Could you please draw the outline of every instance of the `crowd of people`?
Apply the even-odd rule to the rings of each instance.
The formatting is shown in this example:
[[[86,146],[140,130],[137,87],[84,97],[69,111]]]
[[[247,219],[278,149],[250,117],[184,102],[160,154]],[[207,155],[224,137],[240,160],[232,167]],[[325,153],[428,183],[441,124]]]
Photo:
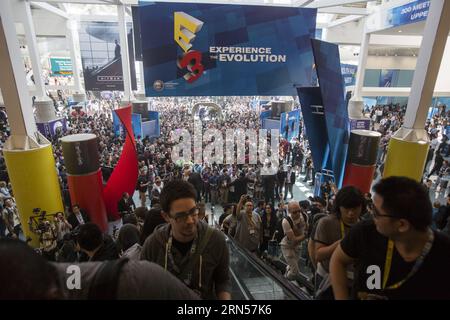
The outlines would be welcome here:
[[[12,255],[11,248],[23,252],[22,259],[41,268],[46,282],[36,280],[40,291],[30,286],[19,292],[9,291],[19,297],[30,297],[91,299],[96,298],[231,299],[231,282],[229,272],[230,257],[226,238],[233,239],[243,249],[267,262],[279,259],[285,262],[284,276],[293,282],[300,279],[301,262],[314,273],[312,296],[317,299],[388,299],[449,298],[450,279],[448,275],[450,240],[443,233],[449,233],[450,194],[446,204],[432,207],[427,187],[407,178],[390,178],[379,181],[374,188],[374,196],[363,194],[352,186],[338,190],[332,182],[322,185],[323,196],[300,201],[294,197],[294,186],[300,179],[314,183],[314,167],[302,125],[299,134],[290,141],[280,140],[280,166],[271,174],[262,174],[262,170],[271,163],[232,165],[210,163],[207,158],[201,165],[186,161],[172,161],[171,130],[186,129],[193,134],[195,113],[191,112],[196,100],[189,98],[165,98],[152,100],[152,108],[160,112],[161,136],[156,139],[137,137],[139,175],[136,190],[140,202],[135,203],[132,195],[125,193],[117,205],[122,217],[122,227],[113,235],[105,234],[77,204],[70,203],[64,159],[57,135],[52,141],[56,164],[67,212],[58,214],[35,230],[42,240],[41,256],[33,255],[28,248],[12,240],[0,243],[0,256]],[[99,137],[99,154],[106,180],[119,159],[124,138],[113,133],[111,111],[118,101],[97,100],[95,112],[68,114],[68,131],[64,134],[93,133]],[[202,128],[216,128],[225,135],[226,129],[260,129],[258,110],[252,108],[247,97],[230,97],[221,100],[222,114],[203,118]],[[374,129],[383,133],[382,144],[387,145],[389,138],[402,124],[404,109],[396,105],[373,108]],[[429,176],[442,171],[435,168],[439,156],[447,156],[445,134],[447,114],[444,110],[427,124],[429,134],[439,140],[432,147],[432,167],[426,172]],[[6,180],[0,183],[3,207],[4,234],[11,238],[20,238],[20,221]],[[83,270],[83,290],[75,291],[59,286],[67,280],[66,266],[77,262]],[[379,287],[376,280],[372,288],[366,285],[369,269],[374,265],[384,269],[385,274]],[[111,290],[102,290],[99,279],[111,277]],[[383,265],[387,250],[390,257],[389,273]],[[164,283],[165,290],[156,293],[154,283]],[[386,149],[381,148],[378,164],[382,165]],[[214,216],[216,207],[223,209],[218,219]],[[246,140],[246,156],[253,141]]]
[[[434,113],[427,121],[425,127],[431,142],[424,173],[424,183],[428,184],[431,188],[439,193],[446,194],[448,183],[450,179],[450,171],[449,167],[450,153],[449,128],[450,130],[450,108],[448,111],[446,105],[441,104]],[[400,128],[403,123],[406,112],[406,105],[392,104],[387,105],[380,105],[374,106],[366,113],[372,121],[371,129],[380,132],[382,136],[380,143],[377,163],[380,168],[380,172],[382,172],[384,163],[388,149],[390,139],[395,132]]]

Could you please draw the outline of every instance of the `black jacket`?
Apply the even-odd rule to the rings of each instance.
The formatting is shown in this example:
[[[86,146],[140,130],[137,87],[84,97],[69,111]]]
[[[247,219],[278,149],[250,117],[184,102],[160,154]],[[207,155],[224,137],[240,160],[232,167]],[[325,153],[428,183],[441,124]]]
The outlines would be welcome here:
[[[132,198],[130,197],[127,201],[123,198],[120,199],[118,203],[118,209],[119,213],[123,214],[132,213],[135,207],[135,204]]]
[[[103,243],[101,246],[91,258],[89,261],[97,261],[114,260],[119,258],[118,248],[117,247],[113,239],[108,235],[104,235]]]
[[[294,170],[292,170],[290,174],[290,176],[287,176],[286,183],[289,184],[294,184],[296,179],[296,174]],[[288,174],[287,172],[286,174]]]
[[[239,177],[239,178],[232,182],[230,185],[235,187],[235,193],[237,198],[239,198],[243,195],[247,193],[247,184],[253,181],[245,177]]]
[[[72,228],[75,228],[80,225],[80,224],[76,216],[73,213],[68,216],[68,222],[71,224]],[[82,211],[81,210],[81,214],[83,219],[85,223],[90,222],[90,219],[88,215]]]
[[[271,220],[270,221],[269,226],[267,226],[267,215],[268,214],[264,213],[261,218],[262,223],[263,235],[264,238],[268,238],[265,236],[266,232],[265,230],[268,229],[269,231],[269,238],[273,238],[272,237],[277,228],[278,222],[277,216],[276,215],[274,211],[271,216]]]
[[[202,182],[203,182],[199,173],[194,172],[192,173],[191,173],[188,179],[188,182],[192,184],[195,188],[197,191],[202,189]]]

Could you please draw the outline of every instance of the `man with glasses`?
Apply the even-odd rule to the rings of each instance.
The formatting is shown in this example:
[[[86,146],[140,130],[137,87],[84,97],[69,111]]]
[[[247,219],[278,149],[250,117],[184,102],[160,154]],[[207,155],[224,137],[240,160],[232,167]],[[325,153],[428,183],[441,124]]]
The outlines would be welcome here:
[[[303,217],[302,211],[298,202],[293,200],[288,203],[288,216],[282,220],[282,225],[284,236],[280,243],[281,248],[284,258],[288,265],[285,275],[288,280],[295,280],[299,275],[299,267],[298,263],[300,256],[301,243],[306,237],[306,223]]]
[[[263,240],[262,225],[261,217],[256,213],[253,210],[254,205],[251,199],[248,195],[244,194],[241,197],[236,210],[237,225],[236,229],[235,240],[252,253],[258,254],[259,247]]]
[[[426,190],[420,183],[405,177],[390,177],[379,182],[373,188],[375,195],[373,199],[374,209],[374,219],[361,222],[352,228],[333,253],[330,266],[331,278],[334,294],[336,299],[398,299],[450,299],[450,238],[439,232],[430,230],[432,215],[432,206]],[[358,266],[351,296],[347,287],[345,270],[347,266],[356,262]]]
[[[223,300],[230,299],[231,284],[229,274],[229,253],[224,236],[220,231],[213,229],[199,219],[199,209],[196,202],[197,193],[193,185],[185,181],[175,180],[165,185],[160,196],[160,203],[164,218],[169,223],[157,229],[148,237],[143,245],[141,259],[157,263],[175,275],[190,288],[196,292],[204,299],[219,299]]]

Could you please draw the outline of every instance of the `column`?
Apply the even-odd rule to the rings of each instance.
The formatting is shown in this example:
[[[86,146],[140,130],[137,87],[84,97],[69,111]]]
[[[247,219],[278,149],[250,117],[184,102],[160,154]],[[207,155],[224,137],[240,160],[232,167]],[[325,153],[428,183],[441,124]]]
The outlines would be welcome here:
[[[2,68],[2,74],[0,78],[0,84],[11,128],[11,135],[5,144],[3,151],[17,206],[22,226],[25,236],[31,238],[31,245],[39,247],[39,237],[30,230],[28,222],[34,216],[33,209],[40,208],[50,213],[64,211],[55,166],[51,144],[36,130],[31,103],[25,78],[24,66],[22,62],[13,18],[13,13],[10,1],[0,1],[0,64]]]
[[[42,69],[40,61],[40,55],[38,50],[34,25],[29,1],[18,1],[19,7],[22,24],[23,22],[29,52],[32,65],[34,79],[36,90],[36,98],[35,102],[37,122],[40,123],[45,123],[56,119],[56,116],[53,101],[46,95],[45,86],[42,76]]]
[[[431,104],[436,81],[440,67],[450,29],[450,1],[440,0],[432,0],[426,23],[421,47],[415,72],[404,123],[403,127],[395,133],[389,144],[384,173],[384,177],[395,176],[406,176],[421,181],[429,147],[429,138],[427,133],[424,129],[428,111]]]
[[[66,25],[67,26],[66,33],[66,37],[68,45],[70,50],[72,65],[74,82],[75,86],[75,92],[79,93],[83,92],[81,85],[80,73],[81,69],[78,62],[77,53],[78,52],[77,47],[78,40],[77,26],[77,22],[74,20],[67,20]]]
[[[118,24],[120,40],[121,52],[121,56],[123,76],[124,90],[124,95],[123,102],[133,101],[133,94],[131,90],[130,60],[129,58],[128,43],[127,35],[126,14],[124,5],[117,5],[118,17]]]
[[[21,21],[23,24],[26,37],[27,41],[28,49],[32,65],[34,79],[36,90],[36,96],[39,98],[46,96],[45,91],[45,86],[44,82],[42,78],[42,69],[40,61],[40,57],[37,45],[35,31],[31,12],[30,3],[27,1],[19,1]]]
[[[364,83],[365,73],[365,69],[367,62],[368,53],[370,40],[370,33],[367,33],[364,29],[363,36],[359,57],[359,61],[354,92],[353,96],[349,102],[348,109],[349,116],[352,128],[365,129],[370,129],[370,119],[365,118],[363,112],[364,106],[363,99],[361,95],[362,90]]]

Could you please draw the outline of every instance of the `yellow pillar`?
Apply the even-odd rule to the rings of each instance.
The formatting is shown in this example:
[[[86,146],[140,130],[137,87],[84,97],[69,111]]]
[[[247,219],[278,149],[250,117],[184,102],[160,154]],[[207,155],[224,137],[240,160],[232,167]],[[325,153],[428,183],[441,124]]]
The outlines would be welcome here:
[[[393,136],[390,142],[385,165],[384,177],[393,176],[406,176],[421,181],[429,147],[429,138],[424,128],[428,113],[432,100],[435,85],[447,40],[450,29],[450,1],[440,0],[435,0],[430,2],[430,8],[424,31],[422,44],[415,71],[403,127]]]
[[[23,63],[20,52],[16,31],[11,1],[0,1],[0,64],[1,68],[0,85],[6,108],[11,129],[11,134],[4,146],[3,152],[5,159],[24,234],[32,239],[31,245],[35,247],[39,246],[39,237],[31,232],[28,225],[29,219],[33,214],[33,208],[40,208],[50,213],[54,213],[63,210],[61,195],[51,146],[50,142],[37,131],[34,119],[31,101],[26,83]],[[27,15],[27,19],[31,19],[31,15]],[[32,20],[26,22],[32,25]]]
[[[429,144],[427,138],[423,140],[419,139],[412,139],[416,141],[408,141],[409,137],[403,137],[399,134],[393,137],[392,137],[389,143],[383,176],[385,178],[392,176],[405,176],[416,180],[420,182],[422,179],[424,169],[429,148]],[[401,129],[400,132],[401,133],[407,130]]]
[[[58,212],[64,212],[60,189],[55,167],[52,148],[50,144],[27,150],[5,150],[3,151],[8,171],[22,226],[25,235],[33,240],[29,243],[34,247],[39,247],[39,236],[30,231],[29,224],[30,217],[34,216],[33,211],[34,208],[39,208],[46,211],[50,214]]]

